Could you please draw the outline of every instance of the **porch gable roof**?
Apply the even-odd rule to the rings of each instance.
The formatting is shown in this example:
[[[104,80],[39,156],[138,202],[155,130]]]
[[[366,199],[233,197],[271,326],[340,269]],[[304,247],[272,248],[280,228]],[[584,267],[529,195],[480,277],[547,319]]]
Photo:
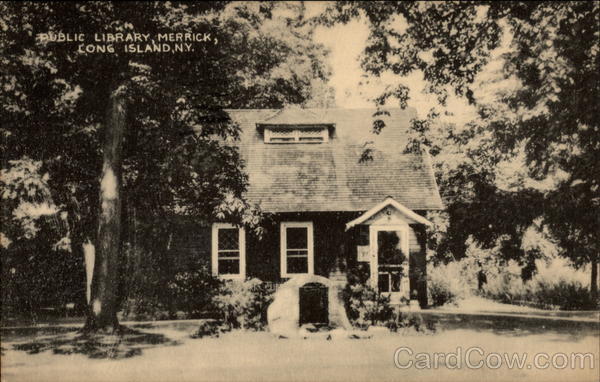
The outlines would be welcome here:
[[[391,197],[387,197],[384,201],[378,204],[361,215],[357,218],[351,221],[346,224],[346,230],[348,230],[355,226],[363,223],[367,221],[381,211],[390,206],[394,208],[403,215],[421,224],[428,226],[433,226],[432,222],[396,201]]]

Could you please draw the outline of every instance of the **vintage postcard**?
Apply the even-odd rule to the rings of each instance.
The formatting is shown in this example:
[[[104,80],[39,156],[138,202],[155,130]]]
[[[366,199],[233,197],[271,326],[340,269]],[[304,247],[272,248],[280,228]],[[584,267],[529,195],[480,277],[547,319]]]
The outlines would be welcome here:
[[[1,265],[1,381],[145,381],[598,381],[600,377],[600,300],[598,296],[600,235],[600,2],[558,2],[384,1],[30,2],[0,2]]]

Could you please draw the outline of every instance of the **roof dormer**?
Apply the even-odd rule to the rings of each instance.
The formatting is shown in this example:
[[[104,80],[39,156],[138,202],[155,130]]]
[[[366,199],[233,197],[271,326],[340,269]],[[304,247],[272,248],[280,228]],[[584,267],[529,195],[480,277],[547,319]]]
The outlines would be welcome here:
[[[334,123],[328,122],[321,116],[309,110],[292,108],[286,108],[278,111],[274,114],[262,121],[256,123],[257,129],[263,133],[264,143],[323,143],[328,142],[335,126]]]

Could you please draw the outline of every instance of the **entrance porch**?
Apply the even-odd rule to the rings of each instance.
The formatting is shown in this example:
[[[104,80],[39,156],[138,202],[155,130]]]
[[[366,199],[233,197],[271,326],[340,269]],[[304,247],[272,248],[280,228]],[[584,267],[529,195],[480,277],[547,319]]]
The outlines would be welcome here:
[[[384,201],[350,222],[346,226],[346,231],[357,230],[369,239],[356,244],[357,263],[367,264],[369,268],[369,283],[371,287],[382,293],[389,294],[392,304],[400,304],[420,300],[422,306],[426,296],[423,286],[425,282],[425,250],[424,233],[426,228],[433,225],[430,221],[399,203],[390,197]]]

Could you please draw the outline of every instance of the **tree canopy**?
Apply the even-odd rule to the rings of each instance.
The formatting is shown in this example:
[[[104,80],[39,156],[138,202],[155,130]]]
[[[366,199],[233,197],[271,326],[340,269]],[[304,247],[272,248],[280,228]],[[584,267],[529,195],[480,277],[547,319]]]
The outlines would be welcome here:
[[[600,38],[600,5],[596,2],[340,2],[331,6],[322,18],[326,23],[347,22],[352,18],[363,17],[368,21],[370,33],[362,60],[362,68],[374,77],[391,72],[401,77],[416,71],[422,72],[427,91],[435,95],[443,108],[451,93],[465,99],[478,110],[478,118],[462,127],[431,123],[431,119],[415,120],[413,134],[433,155],[441,154],[438,160],[445,171],[440,172],[441,188],[458,231],[479,233],[488,230],[489,235],[479,235],[480,240],[516,229],[524,232],[523,226],[540,216],[560,243],[564,253],[578,264],[592,262],[592,289],[596,286],[600,223],[600,128],[599,124],[600,68],[598,42]],[[499,168],[501,164],[522,158],[527,172],[513,175],[514,180],[519,179],[508,192],[498,189]],[[404,107],[410,96],[407,86],[397,85],[374,101],[380,106],[393,99]],[[494,62],[501,63],[495,81],[484,83],[480,77]],[[536,188],[523,181],[524,177],[534,181],[544,181],[547,187]],[[475,219],[472,229],[464,230],[464,224]],[[482,96],[482,89],[493,93],[491,98]]]
[[[107,119],[115,95],[121,96],[125,127],[122,142],[122,163],[117,171],[122,178],[123,212],[134,210],[147,217],[186,214],[207,220],[224,210],[246,224],[255,220],[243,215],[251,208],[242,200],[247,180],[237,150],[223,142],[237,138],[238,127],[230,121],[224,108],[278,108],[288,104],[311,103],[314,88],[322,87],[330,72],[323,59],[326,52],[323,47],[312,42],[313,26],[305,21],[302,3],[239,3],[219,2],[199,3],[127,2],[123,3],[9,2],[0,5],[0,63],[3,68],[1,102],[3,169],[9,171],[21,161],[29,161],[46,187],[36,202],[54,206],[53,212],[64,220],[66,228],[63,233],[70,238],[74,252],[88,239],[94,240],[98,228],[100,184],[99,179],[103,167],[104,137],[109,131]],[[60,33],[85,36],[86,44],[94,42],[95,35],[141,33],[155,36],[160,33],[199,33],[205,40],[191,43],[192,50],[176,53],[134,53],[125,49],[126,42],[113,42],[113,52],[91,53],[80,47],[81,42],[57,42],[41,36]],[[3,256],[8,255],[17,238],[4,229],[14,223],[13,210],[3,212]]]
[[[328,69],[323,62],[324,48],[311,42],[312,27],[302,20],[303,8],[298,4],[256,4],[212,2],[208,4],[133,3],[121,4],[36,3],[3,3],[2,64],[4,68],[2,102],[4,161],[26,157],[43,162],[42,171],[49,171],[49,182],[57,205],[83,209],[76,215],[94,222],[93,212],[85,209],[97,204],[85,198],[95,198],[100,164],[100,140],[108,93],[115,83],[125,87],[129,106],[124,151],[124,188],[145,211],[173,209],[177,206],[204,210],[195,213],[210,214],[215,206],[211,199],[219,200],[230,191],[239,196],[244,186],[244,176],[239,171],[237,154],[215,141],[214,137],[235,137],[238,131],[221,110],[228,108],[263,108],[310,102],[312,88],[328,76]],[[37,34],[66,32],[87,34],[123,32],[157,33],[166,30],[173,32],[199,32],[210,35],[210,42],[195,44],[192,52],[173,54],[127,54],[117,46],[115,54],[81,53],[75,43],[58,43],[40,40]]]

